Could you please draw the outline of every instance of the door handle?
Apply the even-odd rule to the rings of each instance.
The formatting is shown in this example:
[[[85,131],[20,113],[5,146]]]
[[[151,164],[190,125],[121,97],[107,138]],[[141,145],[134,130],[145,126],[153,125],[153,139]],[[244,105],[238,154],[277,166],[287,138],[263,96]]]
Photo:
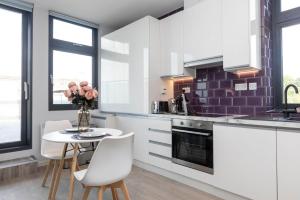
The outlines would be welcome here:
[[[28,90],[28,83],[26,82],[23,83],[24,89],[24,99],[27,100],[29,99]]]

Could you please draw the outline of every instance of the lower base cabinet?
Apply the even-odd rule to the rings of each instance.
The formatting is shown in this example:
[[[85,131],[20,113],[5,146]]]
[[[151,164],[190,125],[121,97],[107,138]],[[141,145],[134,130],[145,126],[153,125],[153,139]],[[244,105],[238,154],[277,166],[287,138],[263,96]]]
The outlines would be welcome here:
[[[214,164],[215,186],[250,199],[257,200],[277,200],[276,163],[276,129],[237,126],[214,124]],[[292,200],[289,198],[284,198],[284,200]],[[298,173],[300,176],[300,165]]]
[[[277,130],[277,144],[278,152],[277,150],[278,180],[278,200],[299,200],[300,198],[300,140],[300,132],[291,130]]]
[[[124,132],[135,132],[134,145],[134,159],[199,181],[247,198],[255,200],[277,200],[277,186],[276,151],[278,150],[278,162],[279,196],[278,200],[300,200],[300,193],[297,187],[300,183],[300,134],[288,134],[283,131],[278,131],[278,149],[276,146],[276,129],[259,127],[237,126],[225,124],[214,124],[214,174],[212,175],[176,164],[171,162],[171,146],[172,142],[171,138],[171,120],[142,117],[126,116],[116,116],[115,122],[116,128],[120,129]]]
[[[134,159],[146,163],[151,164],[164,169],[169,169],[171,162],[171,120],[159,119],[154,119],[145,117],[127,116],[116,116],[115,122],[117,128],[123,131],[124,133],[133,132],[135,133],[134,140]]]

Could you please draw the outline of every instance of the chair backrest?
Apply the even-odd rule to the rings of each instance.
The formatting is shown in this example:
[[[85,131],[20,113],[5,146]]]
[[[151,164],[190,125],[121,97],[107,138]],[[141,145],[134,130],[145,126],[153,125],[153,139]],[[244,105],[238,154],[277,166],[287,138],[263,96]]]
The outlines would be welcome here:
[[[130,133],[125,135],[112,137],[107,137],[102,140],[97,147],[96,151],[95,151],[90,163],[88,167],[85,175],[82,180],[82,184],[83,183],[90,186],[97,186],[110,184],[121,180],[127,177],[131,171],[133,159],[133,143],[134,133]]]
[[[46,134],[50,133],[51,132],[62,130],[69,128],[72,128],[72,125],[69,120],[63,120],[59,121],[46,121],[45,124],[43,131],[41,133],[41,137]],[[56,155],[60,156],[62,151],[63,151],[64,145],[65,144],[52,142],[41,140],[41,154],[43,155],[47,154]]]

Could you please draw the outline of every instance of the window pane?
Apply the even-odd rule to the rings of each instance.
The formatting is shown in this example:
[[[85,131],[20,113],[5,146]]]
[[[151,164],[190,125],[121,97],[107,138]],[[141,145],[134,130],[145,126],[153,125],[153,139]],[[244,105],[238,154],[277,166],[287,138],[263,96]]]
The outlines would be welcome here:
[[[53,22],[53,38],[66,41],[89,46],[92,46],[92,30],[91,28],[87,28],[82,26],[76,25],[59,20],[54,19]]]
[[[281,0],[281,11],[284,11],[292,9],[298,7],[300,7],[300,1],[298,0]]]
[[[283,28],[282,31],[282,42],[283,72],[283,83],[284,87],[283,89],[289,84],[294,84],[298,86],[296,87],[300,87],[300,58],[299,54],[300,50],[300,23],[299,25],[295,25]],[[288,97],[289,103],[295,103],[299,104],[300,102],[300,95],[298,94],[296,95],[292,89],[288,92]],[[284,97],[283,100],[284,102]]]
[[[78,54],[63,52],[54,50],[53,53],[53,104],[69,104],[69,103],[63,93],[67,88],[67,86],[70,81],[74,81],[77,83],[84,80],[88,81],[92,86],[92,57]]]
[[[22,140],[21,139],[21,71],[22,67],[21,63],[22,51],[21,53],[22,41],[22,14],[6,10],[0,8],[0,25],[1,29],[0,34],[0,53],[1,57],[0,62],[0,109],[0,143],[14,142]]]

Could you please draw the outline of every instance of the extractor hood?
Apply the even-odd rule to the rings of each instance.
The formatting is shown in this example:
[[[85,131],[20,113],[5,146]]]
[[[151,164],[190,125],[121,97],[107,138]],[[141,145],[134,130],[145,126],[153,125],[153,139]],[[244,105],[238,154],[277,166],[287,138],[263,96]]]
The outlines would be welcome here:
[[[189,62],[184,63],[184,67],[187,68],[203,69],[208,68],[220,66],[224,65],[223,64],[223,56],[219,56],[217,57],[207,58],[205,59],[197,60]]]

